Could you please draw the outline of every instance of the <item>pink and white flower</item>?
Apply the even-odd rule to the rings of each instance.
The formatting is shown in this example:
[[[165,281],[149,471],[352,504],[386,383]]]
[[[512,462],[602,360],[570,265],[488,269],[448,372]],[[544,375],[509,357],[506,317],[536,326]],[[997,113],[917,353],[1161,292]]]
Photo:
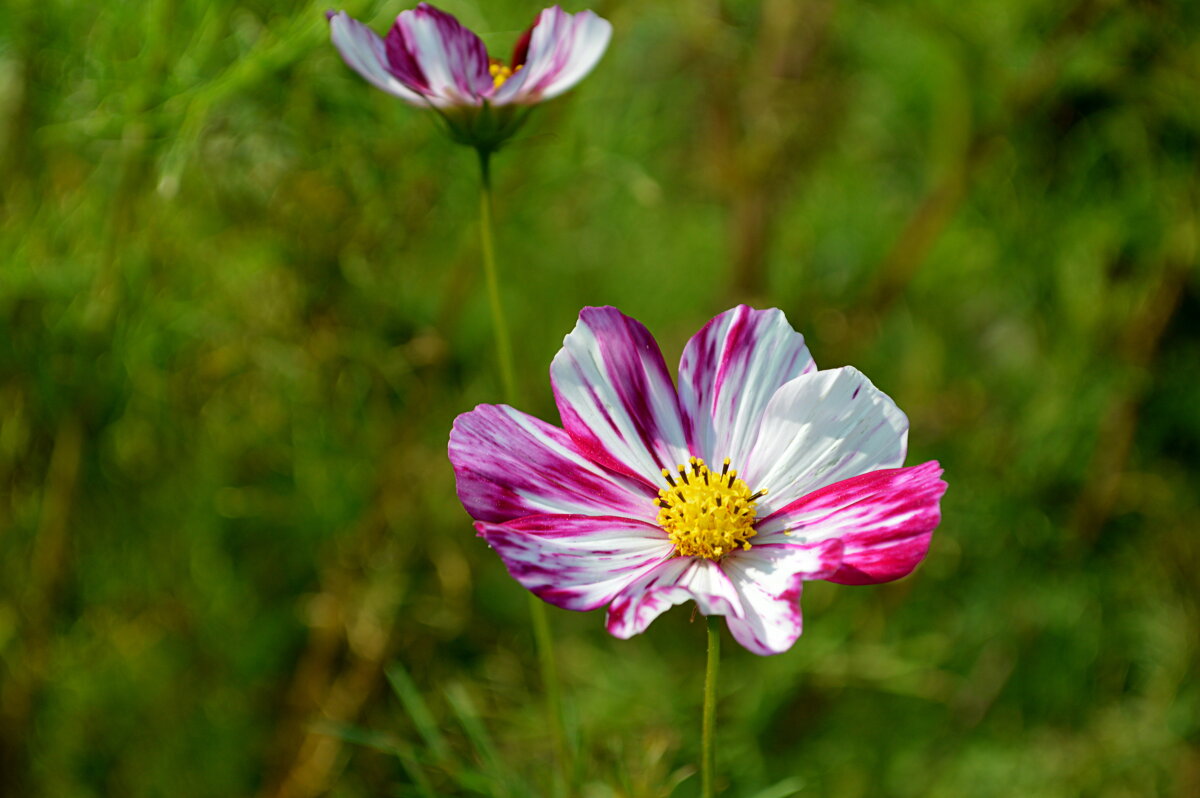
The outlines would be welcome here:
[[[487,133],[506,133],[524,117],[512,108],[534,105],[569,90],[591,71],[603,54],[611,37],[612,25],[589,10],[570,15],[557,6],[543,10],[518,41],[509,62],[489,56],[481,38],[460,24],[455,17],[422,1],[416,8],[401,12],[384,39],[344,12],[328,12],[332,41],[348,65],[371,84],[414,105],[437,109],[452,123],[452,131],[476,136],[466,143],[477,144],[478,132],[471,128],[486,124]]]
[[[505,405],[483,405],[457,418],[448,444],[459,496],[480,534],[502,558],[512,577],[547,602],[574,611],[608,606],[607,631],[622,639],[641,632],[668,608],[692,599],[704,615],[723,615],[736,641],[763,656],[788,650],[801,633],[801,582],[816,579],[854,585],[882,583],[908,575],[924,557],[940,517],[939,501],[946,488],[936,461],[905,468],[908,418],[862,374],[852,367],[818,371],[803,340],[779,310],[758,311],[741,305],[712,319],[685,345],[675,386],[653,336],[638,322],[609,307],[585,308],[551,366],[552,385],[563,425],[561,429]]]

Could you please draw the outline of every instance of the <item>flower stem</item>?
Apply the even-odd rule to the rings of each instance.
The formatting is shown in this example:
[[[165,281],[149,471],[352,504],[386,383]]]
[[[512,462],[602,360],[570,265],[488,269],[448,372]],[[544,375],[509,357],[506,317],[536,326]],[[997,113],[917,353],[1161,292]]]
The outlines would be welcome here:
[[[482,254],[489,301],[493,322],[497,358],[506,404],[518,405],[517,386],[513,362],[511,340],[503,310],[499,292],[498,270],[496,265],[493,230],[492,193],[490,173],[490,152],[480,149],[479,154],[481,174],[480,229]]]
[[[512,406],[519,405],[518,391],[513,362],[511,340],[500,297],[498,273],[495,257],[490,166],[491,151],[478,149],[481,177],[480,228],[482,254],[489,301],[493,322],[496,353],[506,403]],[[536,595],[528,593],[528,601],[548,719],[555,745],[555,752],[563,785],[571,792],[573,766],[564,723],[556,661],[546,605]]]
[[[719,616],[707,616],[707,659],[704,696],[702,731],[702,761],[701,766],[702,798],[714,798],[715,767],[715,747],[714,743],[716,696],[716,687],[718,678],[720,642],[719,625]]]
[[[554,737],[556,759],[559,765],[559,774],[563,784],[567,786],[567,795],[573,794],[573,763],[566,736],[554,649],[545,604],[533,594],[529,592],[528,599],[539,662],[541,679],[546,701],[546,711]]]

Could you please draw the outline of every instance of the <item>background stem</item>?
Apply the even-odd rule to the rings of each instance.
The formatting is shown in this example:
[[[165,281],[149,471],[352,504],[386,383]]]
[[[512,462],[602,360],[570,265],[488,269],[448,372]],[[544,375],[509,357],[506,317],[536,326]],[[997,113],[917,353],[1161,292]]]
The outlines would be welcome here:
[[[490,153],[480,149],[479,154],[481,174],[480,229],[482,255],[489,301],[493,322],[496,352],[503,388],[505,402],[514,406],[518,404],[517,387],[513,362],[511,340],[499,293],[498,273],[495,258],[493,227],[492,194],[490,174]]]
[[[519,404],[517,384],[513,362],[511,339],[500,299],[498,272],[495,257],[493,225],[492,192],[490,174],[490,151],[479,150],[481,178],[480,228],[482,254],[489,301],[493,322],[497,361],[499,366],[505,402],[513,407]],[[555,753],[562,784],[571,792],[573,767],[570,749],[567,742],[553,641],[545,604],[533,594],[529,592],[528,601],[548,719],[555,745]]]

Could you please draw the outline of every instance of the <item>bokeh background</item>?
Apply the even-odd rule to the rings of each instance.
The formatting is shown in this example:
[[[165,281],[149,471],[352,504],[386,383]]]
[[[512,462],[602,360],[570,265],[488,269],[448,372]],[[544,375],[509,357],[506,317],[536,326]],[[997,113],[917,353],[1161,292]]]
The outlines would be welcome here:
[[[546,368],[583,304],[614,304],[649,325],[674,363],[689,334],[736,301],[783,308],[822,366],[857,365],[912,418],[910,462],[940,459],[950,487],[931,554],[915,576],[877,589],[810,584],[804,596],[807,632],[791,652],[763,660],[726,641],[718,760],[729,797],[1193,796],[1200,794],[1200,683],[1197,678],[1200,481],[1200,5],[1186,1],[609,0],[593,6],[615,24],[614,44],[597,70],[570,95],[543,107],[495,164],[500,257],[526,409],[555,420]],[[551,795],[551,764],[524,594],[476,537],[455,498],[444,444],[454,415],[499,395],[479,266],[476,163],[425,115],[371,88],[343,65],[328,41],[324,5],[241,0],[6,0],[0,19],[0,794],[15,796],[218,796]],[[695,795],[704,632],[683,607],[627,643],[606,636],[600,613],[551,612],[585,798]],[[442,2],[504,54],[541,5],[522,0]],[[383,31],[403,2],[345,2],[344,8]]]

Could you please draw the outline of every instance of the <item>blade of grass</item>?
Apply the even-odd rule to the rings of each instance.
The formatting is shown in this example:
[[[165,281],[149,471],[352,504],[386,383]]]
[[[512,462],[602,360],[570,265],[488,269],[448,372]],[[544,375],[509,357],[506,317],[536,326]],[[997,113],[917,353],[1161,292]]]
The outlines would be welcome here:
[[[456,682],[446,687],[446,697],[491,780],[495,796],[510,796],[509,775],[505,769],[479,714],[466,689],[461,683]]]
[[[389,734],[331,722],[323,722],[314,725],[315,731],[335,737],[351,744],[376,750],[396,757],[411,780],[418,794],[426,798],[439,798],[428,778],[418,757],[412,747]]]
[[[318,733],[334,737],[349,743],[379,751],[385,753],[395,755],[398,749],[397,739],[388,734],[332,722],[320,722],[313,725],[312,729]]]
[[[420,692],[403,666],[397,663],[386,670],[388,680],[393,690],[402,703],[409,717],[431,753],[449,769],[458,764],[450,748]]]
[[[666,783],[666,796],[674,796],[676,790],[683,784],[694,777],[698,774],[698,769],[691,765],[686,765],[677,769],[671,774]]]
[[[452,750],[429,707],[412,678],[400,664],[396,664],[387,669],[386,674],[392,688],[400,700],[422,739],[433,762],[463,790],[482,795],[493,795],[495,790],[494,778],[475,770],[461,760]]]
[[[437,794],[434,790],[423,768],[414,753],[411,747],[403,743],[397,743],[395,753],[405,771],[414,784],[417,793],[424,798],[437,798]]]
[[[803,790],[805,786],[804,781],[797,777],[790,777],[754,795],[753,798],[790,798]]]

